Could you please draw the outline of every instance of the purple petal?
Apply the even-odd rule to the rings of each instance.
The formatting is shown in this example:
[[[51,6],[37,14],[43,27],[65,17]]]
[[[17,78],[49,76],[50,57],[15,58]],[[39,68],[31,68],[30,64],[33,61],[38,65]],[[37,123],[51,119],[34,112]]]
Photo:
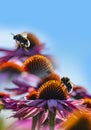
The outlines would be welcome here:
[[[62,105],[63,104],[59,104],[58,102],[57,107],[57,108],[60,112],[61,111],[65,110]]]
[[[2,63],[7,62],[11,57],[12,59],[13,55],[5,55],[7,56],[0,57],[0,63]]]
[[[8,88],[5,88],[5,90],[13,93],[13,95],[18,95],[23,94],[27,92],[28,92],[27,88],[19,89],[21,88],[10,88],[12,89]]]
[[[17,86],[20,88],[5,88],[5,90],[11,92],[15,95],[23,94],[24,93],[28,92],[28,90],[29,88],[25,86],[26,87],[22,86]]]
[[[37,45],[28,51],[24,51],[25,55],[30,56],[37,54],[40,54],[41,50],[44,48],[44,44],[40,44],[42,45]]]
[[[55,107],[56,109],[57,105],[57,101],[52,99],[50,100],[48,100],[47,103],[49,108]]]
[[[57,101],[52,99],[47,101],[49,111],[52,111],[50,112],[55,113],[55,109],[53,108],[57,108]]]
[[[84,97],[91,98],[91,95],[87,94],[84,94]]]
[[[14,52],[12,50],[4,49],[5,48],[0,48],[0,52],[10,53]]]
[[[44,101],[41,99],[37,99],[35,100],[34,100],[30,102],[27,103],[28,106],[35,106],[35,107],[40,103]]]
[[[45,100],[43,101],[37,105],[38,108],[43,107],[46,105],[46,101]]]
[[[8,109],[12,109],[17,108],[17,101],[12,99],[8,97],[4,97],[2,100],[3,103],[5,108]]]
[[[16,79],[12,81],[13,83],[19,87],[27,87],[27,88],[31,87],[31,86],[24,82],[20,81],[19,81]]]
[[[32,88],[36,88],[37,84],[39,83],[41,79],[38,77],[34,75],[26,73],[22,73],[21,76],[13,80],[13,83],[20,87],[25,86],[23,87]]]
[[[19,81],[18,79],[14,79],[13,82],[16,86],[17,85],[18,88],[5,88],[5,90],[12,92],[13,92],[14,95],[17,95],[25,93],[33,89],[34,89],[34,87],[30,85],[29,85],[23,81]],[[26,80],[25,79],[25,81],[26,81]]]
[[[69,106],[64,99],[64,101],[62,101],[58,100],[58,104],[59,102],[61,106],[62,104],[62,106],[65,110],[70,112],[70,111],[74,110],[73,109],[69,107]]]

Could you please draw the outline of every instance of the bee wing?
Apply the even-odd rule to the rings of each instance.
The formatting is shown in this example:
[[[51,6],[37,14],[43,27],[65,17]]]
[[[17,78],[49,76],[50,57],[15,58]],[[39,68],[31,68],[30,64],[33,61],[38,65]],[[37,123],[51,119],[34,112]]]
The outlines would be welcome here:
[[[22,35],[25,39],[27,39],[28,42],[27,41],[28,45],[25,45],[26,49],[28,47],[30,47],[30,42],[27,38],[27,33],[28,32],[23,32]]]
[[[25,38],[27,39],[27,32],[23,32],[21,35]]]

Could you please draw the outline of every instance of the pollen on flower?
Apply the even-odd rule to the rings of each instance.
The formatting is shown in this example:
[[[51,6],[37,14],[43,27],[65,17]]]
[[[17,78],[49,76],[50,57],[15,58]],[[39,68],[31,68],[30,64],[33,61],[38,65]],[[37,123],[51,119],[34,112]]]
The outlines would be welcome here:
[[[30,92],[26,95],[26,99],[31,100],[29,99],[34,100],[35,100],[37,96],[37,92],[38,91],[34,90]]]
[[[26,60],[25,61],[23,64],[24,69],[29,72],[29,73],[34,74],[38,76],[43,76],[47,75],[51,72],[53,71],[53,67],[51,63],[45,56],[41,55],[36,55],[32,56]]]
[[[42,84],[42,87],[41,85],[38,91],[37,98],[49,100],[47,99],[53,99],[66,100],[68,98],[68,94],[67,91],[62,83],[56,80],[52,80],[48,81],[46,83]]]
[[[5,72],[14,73],[22,73],[23,72],[23,68],[15,63],[13,62],[7,62],[3,63],[0,67],[0,71],[1,73]]]

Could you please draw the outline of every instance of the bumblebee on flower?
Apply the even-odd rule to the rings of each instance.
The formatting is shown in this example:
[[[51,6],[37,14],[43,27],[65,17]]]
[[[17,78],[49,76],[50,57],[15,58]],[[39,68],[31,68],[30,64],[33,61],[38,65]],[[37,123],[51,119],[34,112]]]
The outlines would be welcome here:
[[[13,50],[9,50],[1,48],[0,47],[0,52],[4,52],[6,55],[2,57],[0,57],[0,64],[8,61],[12,59],[16,59],[21,61],[23,60],[24,62],[24,59],[36,54],[41,54],[41,50],[43,49],[43,44],[39,43],[41,42],[36,38],[36,36],[31,33],[25,32],[24,33],[15,35],[13,33],[13,38],[16,42],[17,48],[16,48]]]
[[[36,126],[38,122],[38,128],[39,127],[44,126],[46,122],[49,127],[51,129],[49,130],[54,130],[55,124],[55,123],[57,119],[61,121],[65,119],[68,114],[69,113],[73,111],[74,109],[78,109],[69,99],[69,93],[67,89],[63,83],[62,81],[53,80],[49,80],[42,84],[37,91],[33,91],[30,95],[26,96],[27,103],[25,103],[26,105],[26,107],[24,107],[18,111],[12,116],[16,118],[23,119],[32,118],[32,126],[31,130],[34,130],[37,126]],[[75,101],[76,103],[78,102],[76,101]],[[47,122],[45,121],[49,121]],[[49,124],[47,123],[49,122]]]

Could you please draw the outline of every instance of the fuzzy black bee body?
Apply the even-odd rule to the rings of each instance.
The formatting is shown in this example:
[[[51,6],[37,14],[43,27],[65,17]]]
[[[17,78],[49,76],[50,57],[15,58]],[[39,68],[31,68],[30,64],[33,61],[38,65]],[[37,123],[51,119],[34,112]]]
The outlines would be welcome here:
[[[27,38],[27,32],[26,34],[24,33],[15,35],[13,33],[13,39],[15,40],[19,47],[22,47],[26,49],[30,47],[30,42]]]
[[[22,35],[18,34],[14,36],[13,39],[20,42],[21,43],[27,44],[28,40],[27,42],[27,38],[26,40]]]
[[[72,91],[72,87],[73,88],[69,78],[68,77],[65,77],[61,78],[61,80],[66,87],[69,93]]]

